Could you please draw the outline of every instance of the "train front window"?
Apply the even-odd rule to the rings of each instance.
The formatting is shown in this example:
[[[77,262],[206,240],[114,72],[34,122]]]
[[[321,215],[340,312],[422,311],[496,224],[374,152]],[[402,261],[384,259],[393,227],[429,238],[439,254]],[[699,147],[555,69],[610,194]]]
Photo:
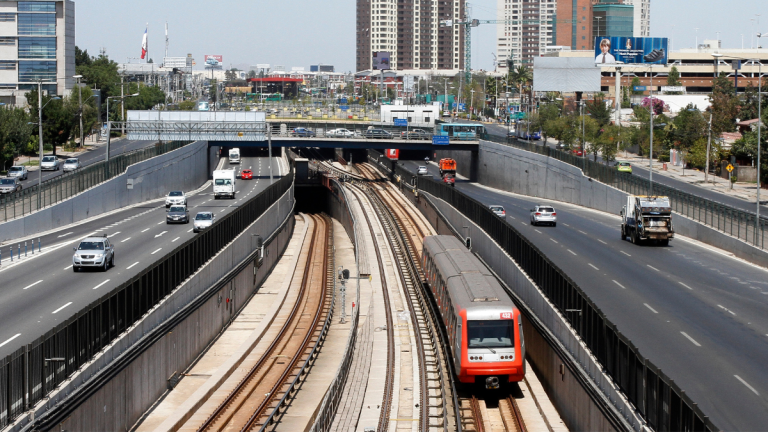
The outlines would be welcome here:
[[[467,331],[469,344],[468,348],[507,348],[514,347],[514,320],[469,320],[467,323]]]

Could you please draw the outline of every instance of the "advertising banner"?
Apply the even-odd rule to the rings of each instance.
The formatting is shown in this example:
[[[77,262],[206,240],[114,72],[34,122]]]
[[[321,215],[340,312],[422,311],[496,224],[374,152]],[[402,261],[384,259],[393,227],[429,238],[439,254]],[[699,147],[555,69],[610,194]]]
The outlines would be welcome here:
[[[391,69],[390,64],[390,53],[385,51],[382,51],[373,53],[372,70],[387,70]]]
[[[597,66],[608,66],[615,67],[617,63],[632,64],[667,64],[668,58],[668,38],[662,38],[618,37],[610,37],[598,36],[595,40],[595,62]]]
[[[219,67],[223,66],[223,56],[221,55],[205,55],[205,66]]]
[[[386,153],[387,157],[391,160],[398,160],[399,158],[399,149],[386,149]]]

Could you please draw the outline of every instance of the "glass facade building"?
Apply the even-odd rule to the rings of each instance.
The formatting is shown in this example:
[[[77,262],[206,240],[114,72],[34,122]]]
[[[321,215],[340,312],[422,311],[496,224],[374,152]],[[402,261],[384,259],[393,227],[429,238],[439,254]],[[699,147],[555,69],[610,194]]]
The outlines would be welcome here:
[[[593,5],[593,32],[594,36],[629,37],[634,37],[634,5],[620,4],[616,2],[610,2],[602,1]]]

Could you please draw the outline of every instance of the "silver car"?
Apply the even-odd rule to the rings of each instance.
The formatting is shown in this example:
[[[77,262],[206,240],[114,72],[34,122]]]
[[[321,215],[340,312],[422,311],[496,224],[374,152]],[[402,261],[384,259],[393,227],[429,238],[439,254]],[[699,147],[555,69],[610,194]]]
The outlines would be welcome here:
[[[428,171],[426,166],[419,166],[417,170],[417,175],[428,175]]]
[[[336,129],[332,129],[327,131],[326,135],[332,137],[351,137],[355,136],[355,133],[347,129],[343,128],[340,128]]]
[[[40,164],[40,170],[49,170],[58,171],[60,168],[60,164],[58,159],[56,156],[48,155],[49,156],[44,156]]]
[[[504,207],[499,205],[490,205],[489,208],[494,214],[504,219],[506,215]]]
[[[530,221],[532,225],[547,224],[554,226],[556,226],[557,220],[557,215],[555,210],[552,206],[546,205],[539,205],[532,209],[531,208],[531,212]]]
[[[21,191],[22,187],[19,182],[19,178],[12,178],[0,178],[0,194],[7,194]]]
[[[88,267],[99,268],[103,271],[107,271],[109,267],[114,267],[114,249],[112,244],[105,234],[103,237],[90,237],[83,239],[77,247],[73,248],[75,252],[73,256],[73,271],[77,272],[82,268]]]
[[[67,172],[69,171],[73,171],[80,168],[81,166],[78,158],[70,158],[66,159],[62,167],[63,171]]]
[[[172,191],[166,196],[165,205],[167,209],[172,205],[182,205],[187,206],[187,199],[185,193],[182,191]]]
[[[28,171],[26,167],[24,166],[13,166],[9,169],[8,173],[8,177],[12,177],[17,178],[20,180],[27,180],[28,178]]]
[[[208,228],[214,223],[215,219],[215,215],[211,212],[198,212],[194,218],[193,229],[193,233],[198,233],[203,230]]]

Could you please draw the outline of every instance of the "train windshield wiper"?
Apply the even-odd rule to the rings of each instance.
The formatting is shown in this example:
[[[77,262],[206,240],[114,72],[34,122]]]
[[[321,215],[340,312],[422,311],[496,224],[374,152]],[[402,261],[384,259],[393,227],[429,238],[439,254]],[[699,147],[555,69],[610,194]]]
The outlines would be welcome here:
[[[496,354],[496,351],[490,347],[484,346],[480,346],[482,347],[476,347],[479,348],[484,348],[489,349],[492,353]]]

